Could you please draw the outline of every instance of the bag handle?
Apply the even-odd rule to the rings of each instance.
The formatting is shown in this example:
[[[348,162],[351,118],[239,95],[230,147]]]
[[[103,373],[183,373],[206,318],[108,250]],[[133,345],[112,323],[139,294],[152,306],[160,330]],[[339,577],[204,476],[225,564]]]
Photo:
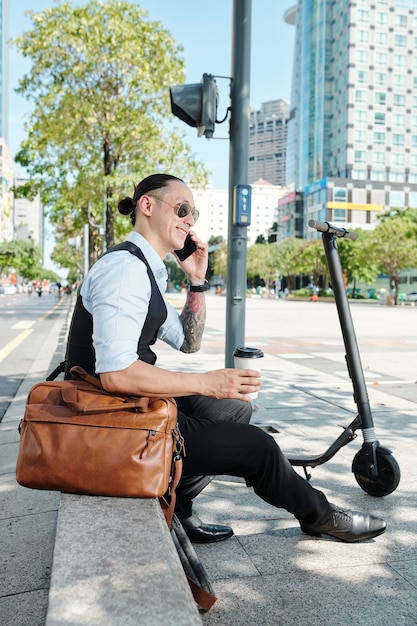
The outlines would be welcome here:
[[[104,390],[99,378],[90,374],[80,366],[73,366],[70,371],[72,378],[76,380],[80,380],[90,385],[96,389],[102,394],[120,400],[120,404],[111,404],[107,405],[103,404],[100,408],[100,412],[103,413],[116,411],[133,410],[141,413],[146,412],[149,404],[149,398],[145,397],[121,396],[117,396]],[[70,384],[61,388],[62,398],[66,405],[73,411],[78,414],[83,414],[85,415],[97,413],[97,407],[90,408],[86,407],[78,401],[78,391],[76,386]]]
[[[78,391],[77,387],[70,385],[61,388],[61,394],[64,402],[74,413],[86,415],[93,414],[98,412],[103,413],[110,413],[116,411],[121,411],[132,410],[141,413],[145,413],[150,399],[141,397],[136,398],[130,398],[126,401],[122,401],[118,404],[103,404],[98,408],[97,406],[91,407],[87,407],[78,401]],[[109,394],[109,397],[116,397]]]
[[[104,391],[99,377],[88,373],[85,369],[80,366],[73,366],[70,371],[72,378],[76,380],[82,380],[89,383],[103,391]]]

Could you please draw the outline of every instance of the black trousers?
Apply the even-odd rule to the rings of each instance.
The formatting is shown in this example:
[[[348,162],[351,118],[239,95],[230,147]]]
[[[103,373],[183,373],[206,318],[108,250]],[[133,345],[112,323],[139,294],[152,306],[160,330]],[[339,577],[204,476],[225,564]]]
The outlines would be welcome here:
[[[251,488],[265,501],[277,507],[286,509],[298,519],[307,523],[317,523],[328,514],[331,508],[324,494],[314,488],[302,477],[296,473],[272,437],[257,427],[246,423],[232,422],[200,416],[185,415],[180,408],[179,417],[179,426],[185,441],[186,453],[183,466],[183,477],[180,482],[177,493],[179,497],[180,506],[195,497],[201,490],[201,477],[209,477],[208,482],[213,475],[226,475],[242,477]],[[192,477],[200,478],[193,485]]]
[[[219,400],[202,396],[189,396],[176,399],[179,412],[194,419],[207,418],[216,421],[249,424],[252,414],[252,407],[250,403],[237,400]],[[186,476],[184,474],[177,489],[177,496],[176,515],[182,520],[192,516],[192,499],[204,489],[214,477],[213,475],[204,475]]]

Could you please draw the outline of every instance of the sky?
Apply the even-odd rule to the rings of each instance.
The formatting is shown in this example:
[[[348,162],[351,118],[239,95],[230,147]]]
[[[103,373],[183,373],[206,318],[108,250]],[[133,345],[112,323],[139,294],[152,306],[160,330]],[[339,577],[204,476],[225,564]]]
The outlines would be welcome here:
[[[233,0],[131,0],[132,4],[138,4],[149,13],[149,20],[161,22],[164,28],[170,31],[177,43],[183,45],[187,83],[199,83],[204,72],[217,76],[219,95],[218,119],[223,119],[229,104],[229,79],[231,69],[232,19]],[[257,110],[263,102],[279,99],[290,100],[291,77],[295,28],[283,22],[283,14],[296,0],[252,0],[251,37],[250,102]],[[186,133],[186,140],[198,159],[202,161],[211,173],[212,187],[225,190],[228,185],[229,152],[228,123],[217,125],[213,139],[199,138],[195,129],[176,119],[179,129]],[[13,47],[9,53],[9,147],[13,157],[18,152],[20,144],[25,137],[23,127],[24,119],[30,111],[30,103],[14,92],[19,80],[30,68],[29,63]],[[32,22],[24,13],[28,10],[40,12],[55,5],[54,0],[9,0],[9,38],[16,37],[30,28]],[[72,5],[86,4],[86,0],[73,0]],[[24,170],[16,168],[16,174],[24,177]]]

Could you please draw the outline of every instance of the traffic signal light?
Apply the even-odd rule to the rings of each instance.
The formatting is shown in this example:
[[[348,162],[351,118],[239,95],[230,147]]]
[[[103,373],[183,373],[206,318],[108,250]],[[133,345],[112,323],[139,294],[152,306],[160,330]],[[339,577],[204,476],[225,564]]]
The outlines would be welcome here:
[[[174,86],[170,88],[171,109],[173,114],[190,126],[197,128],[198,137],[204,136],[209,139],[213,136],[216,120],[218,101],[218,91],[216,82],[214,78],[211,74],[204,73],[200,83]]]

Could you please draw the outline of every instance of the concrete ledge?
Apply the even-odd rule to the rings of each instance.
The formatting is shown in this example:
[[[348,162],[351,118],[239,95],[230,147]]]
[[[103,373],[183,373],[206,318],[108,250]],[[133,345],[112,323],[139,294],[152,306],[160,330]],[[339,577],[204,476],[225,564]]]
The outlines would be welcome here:
[[[85,623],[91,626],[160,626],[164,624],[174,624],[178,626],[201,626],[202,622],[157,499],[138,499],[82,496],[62,494],[60,502],[46,626],[78,626]]]

